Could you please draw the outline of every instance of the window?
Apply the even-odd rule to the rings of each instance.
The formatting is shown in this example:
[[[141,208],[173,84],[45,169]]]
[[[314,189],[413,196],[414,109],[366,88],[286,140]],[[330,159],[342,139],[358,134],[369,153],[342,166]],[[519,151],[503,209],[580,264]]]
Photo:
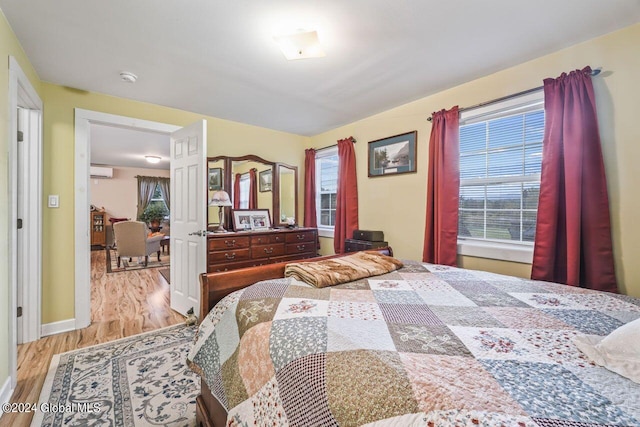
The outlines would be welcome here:
[[[153,195],[150,202],[153,203],[157,203],[161,204],[165,207],[166,207],[166,203],[163,196],[159,185],[156,185]]]
[[[240,181],[239,190],[240,194],[239,209],[249,209],[249,203],[250,181],[250,177],[249,173],[241,174]]]
[[[332,147],[327,149],[319,150],[316,154],[316,199],[317,221],[321,234],[323,229],[331,232],[330,236],[333,237],[333,229],[335,225],[338,170],[339,159],[337,147]]]
[[[534,242],[539,192],[544,126],[543,94],[541,90],[533,94],[488,106],[480,110],[473,110],[461,115],[460,126],[460,189],[458,234],[460,242],[480,242],[486,246],[493,244],[497,246],[507,244],[525,246],[530,253]],[[500,259],[510,259],[501,255]]]
[[[151,199],[149,203],[145,209],[145,215],[152,211],[159,212],[165,212],[165,219],[167,219],[169,214],[168,208],[161,191],[159,185],[156,185],[154,192]]]

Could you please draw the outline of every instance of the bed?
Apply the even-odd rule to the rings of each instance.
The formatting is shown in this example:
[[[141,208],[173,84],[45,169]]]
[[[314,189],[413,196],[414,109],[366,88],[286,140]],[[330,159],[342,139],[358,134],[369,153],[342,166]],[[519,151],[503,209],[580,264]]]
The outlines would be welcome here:
[[[591,362],[574,344],[576,337],[601,337],[640,317],[640,300],[625,296],[471,270],[407,261],[404,266],[394,272],[318,289],[292,278],[283,278],[284,263],[202,276],[201,313],[209,313],[201,324],[188,359],[189,366],[202,376],[202,393],[197,402],[197,424],[207,426],[297,426],[577,426],[640,426],[640,385]]]

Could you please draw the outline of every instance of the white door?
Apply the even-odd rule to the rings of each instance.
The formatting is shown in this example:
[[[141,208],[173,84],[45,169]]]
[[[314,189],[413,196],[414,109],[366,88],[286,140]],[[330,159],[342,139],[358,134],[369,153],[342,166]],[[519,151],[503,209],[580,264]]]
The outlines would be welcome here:
[[[170,241],[171,266],[170,270],[171,308],[184,315],[191,306],[199,317],[199,294],[200,290],[199,275],[206,271],[206,232],[207,224],[206,211],[207,205],[206,194],[206,121],[202,120],[171,133],[171,144],[170,225],[171,230]]]

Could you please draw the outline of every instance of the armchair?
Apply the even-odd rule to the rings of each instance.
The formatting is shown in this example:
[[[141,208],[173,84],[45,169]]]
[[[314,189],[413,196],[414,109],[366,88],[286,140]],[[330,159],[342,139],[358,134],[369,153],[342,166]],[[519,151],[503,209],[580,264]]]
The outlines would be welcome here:
[[[117,263],[119,268],[121,264],[121,257],[144,257],[144,265],[148,266],[148,257],[156,251],[158,260],[160,262],[160,242],[164,236],[160,235],[148,237],[148,228],[144,222],[134,221],[121,221],[113,224],[113,231],[118,254]]]

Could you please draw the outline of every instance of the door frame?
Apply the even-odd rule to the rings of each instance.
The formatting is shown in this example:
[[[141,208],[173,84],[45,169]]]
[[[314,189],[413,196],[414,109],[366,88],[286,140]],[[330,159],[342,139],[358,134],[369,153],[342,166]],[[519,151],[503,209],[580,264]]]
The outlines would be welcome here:
[[[17,234],[17,192],[18,178],[23,184],[24,196],[20,202],[24,204],[23,215],[24,229],[23,244],[20,256],[23,262],[22,276],[23,324],[22,343],[40,339],[41,317],[42,249],[42,119],[43,103],[16,59],[10,55],[9,60],[9,89],[8,93],[9,105],[8,166],[8,201],[9,295],[9,308],[11,313],[17,313],[18,273]],[[17,321],[15,315],[9,315],[9,361],[10,389],[14,389],[17,383]],[[18,106],[29,110],[29,129],[24,133],[29,137],[28,145],[23,152],[24,156],[23,167],[18,168]]]
[[[75,275],[74,279],[75,295],[75,315],[73,328],[79,329],[89,326],[91,322],[90,255],[90,227],[89,223],[90,201],[90,129],[91,123],[160,133],[168,135],[182,127],[173,125],[95,111],[75,108],[75,155],[74,166],[75,172],[74,189],[75,197],[74,201],[75,229]]]

